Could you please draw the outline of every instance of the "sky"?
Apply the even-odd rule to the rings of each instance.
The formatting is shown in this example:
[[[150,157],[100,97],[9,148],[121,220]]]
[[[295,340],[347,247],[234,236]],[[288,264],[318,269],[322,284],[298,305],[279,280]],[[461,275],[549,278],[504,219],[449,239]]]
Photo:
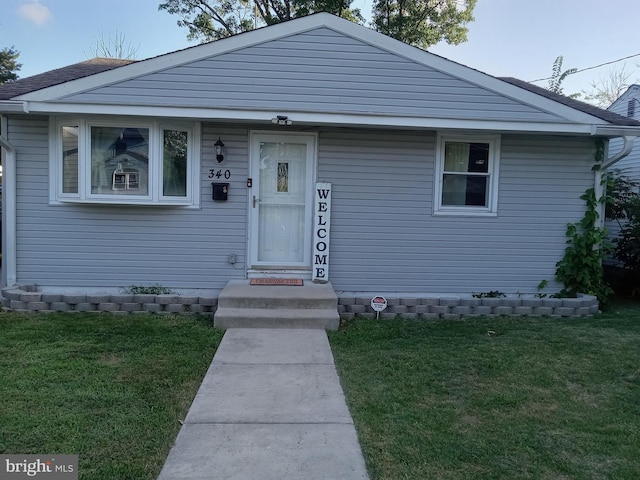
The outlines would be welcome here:
[[[570,75],[563,84],[565,94],[577,93],[606,78],[611,72],[623,68],[630,73],[629,82],[640,82],[640,29],[636,27],[640,14],[640,0],[479,0],[474,13],[475,19],[469,26],[468,41],[459,45],[437,44],[428,51],[494,76],[509,76],[528,81],[549,77],[554,60],[560,55],[564,56],[563,69],[572,68],[584,69],[631,56],[628,60]],[[148,58],[198,44],[186,40],[187,30],[176,25],[178,17],[158,10],[159,0],[0,0],[0,49],[13,46],[20,54],[19,60],[23,68],[17,73],[22,78],[89,59],[98,40],[124,36],[126,44],[136,51],[135,59]],[[370,17],[370,0],[354,0],[353,6],[361,8],[366,17]],[[535,84],[546,87],[547,80]]]

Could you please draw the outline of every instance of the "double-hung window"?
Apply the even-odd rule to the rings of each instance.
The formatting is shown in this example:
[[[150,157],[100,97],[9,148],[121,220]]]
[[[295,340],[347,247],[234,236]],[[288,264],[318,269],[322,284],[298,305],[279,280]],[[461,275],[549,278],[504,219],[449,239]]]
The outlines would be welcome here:
[[[438,139],[436,159],[436,174],[434,208],[435,214],[460,214],[495,215],[497,211],[497,201],[498,171],[500,140],[499,136],[450,136],[440,135]]]
[[[199,201],[198,183],[199,133],[199,123],[168,123],[153,121],[109,121],[86,119],[72,120],[53,120],[52,125],[52,151],[51,200],[55,202],[75,202],[131,204],[197,205]]]

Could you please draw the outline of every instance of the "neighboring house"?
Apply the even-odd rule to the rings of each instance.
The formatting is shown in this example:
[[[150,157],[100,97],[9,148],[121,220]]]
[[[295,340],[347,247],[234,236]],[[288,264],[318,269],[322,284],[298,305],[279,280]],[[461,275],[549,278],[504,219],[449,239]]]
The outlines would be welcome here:
[[[607,110],[614,113],[631,119],[640,120],[640,85],[631,85]],[[631,145],[632,149],[628,155],[611,167],[611,169],[626,177],[640,183],[640,148],[636,148],[640,141],[636,140]],[[605,225],[609,232],[610,237],[614,242],[620,231],[620,224],[614,220],[606,220]],[[615,153],[623,149],[624,143],[622,139],[615,138],[610,141],[609,150],[611,153]],[[610,259],[608,263],[618,264],[618,262],[614,259]]]
[[[631,85],[607,110],[616,114],[635,120],[640,120],[640,85]],[[635,179],[640,180],[640,148],[634,148],[626,157],[615,164],[612,168],[620,170],[623,174]],[[623,141],[617,138],[611,140],[609,148],[610,152],[616,152],[622,149]]]
[[[640,123],[549,92],[514,79],[499,79],[405,44],[324,12],[139,62],[92,60],[0,87],[1,136],[4,155],[5,283],[37,285],[42,290],[95,290],[156,283],[176,290],[221,290],[229,280],[260,276],[328,279],[336,290],[346,292],[463,293],[492,291],[534,293],[540,281],[547,278],[553,291],[555,266],[566,248],[566,224],[580,220],[586,208],[580,196],[597,182],[592,168],[597,140],[640,134]],[[330,187],[331,205],[323,201]]]

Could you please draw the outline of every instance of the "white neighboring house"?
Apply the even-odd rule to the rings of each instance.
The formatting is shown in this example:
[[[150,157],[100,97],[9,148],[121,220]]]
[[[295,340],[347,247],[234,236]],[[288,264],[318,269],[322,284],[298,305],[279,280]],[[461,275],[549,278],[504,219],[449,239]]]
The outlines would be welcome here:
[[[607,110],[617,114],[631,119],[640,120],[640,85],[634,84],[629,87]],[[640,180],[640,147],[640,142],[636,139],[634,147],[630,154],[612,167],[615,169],[619,169],[624,171],[626,175]],[[616,152],[622,148],[622,139],[616,138],[611,140],[610,139],[609,152]]]

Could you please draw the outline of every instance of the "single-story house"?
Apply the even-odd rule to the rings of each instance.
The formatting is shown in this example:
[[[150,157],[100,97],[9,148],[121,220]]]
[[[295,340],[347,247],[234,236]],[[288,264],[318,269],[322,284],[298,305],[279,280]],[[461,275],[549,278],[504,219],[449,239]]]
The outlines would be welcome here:
[[[373,292],[381,294],[468,294],[475,292],[535,293],[540,281],[549,280],[548,292],[562,288],[554,280],[555,266],[566,247],[566,223],[580,221],[586,208],[579,196],[599,182],[592,169],[597,141],[639,135],[640,123],[510,78],[497,78],[411,46],[330,14],[320,13],[141,61],[95,59],[0,86],[1,137],[4,173],[3,285],[35,285],[39,291],[93,292],[135,285],[161,285],[177,291],[220,291],[232,279],[279,277],[331,282],[336,292]]]

